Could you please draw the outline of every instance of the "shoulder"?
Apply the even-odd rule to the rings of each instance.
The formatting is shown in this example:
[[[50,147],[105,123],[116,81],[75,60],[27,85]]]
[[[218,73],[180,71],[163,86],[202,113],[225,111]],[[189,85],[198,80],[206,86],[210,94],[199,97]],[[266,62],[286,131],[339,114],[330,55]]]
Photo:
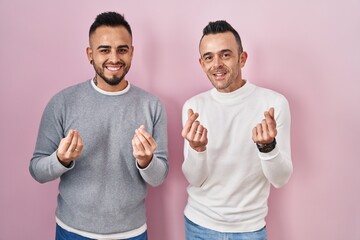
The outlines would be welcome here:
[[[211,99],[211,93],[210,95],[211,90],[207,90],[209,91],[202,92],[193,96],[189,98],[185,101],[184,106],[186,105],[197,104],[202,103],[200,102],[205,102],[209,100],[210,97]]]
[[[68,97],[75,96],[74,94],[78,94],[82,92],[85,92],[89,90],[91,86],[90,82],[88,80],[84,82],[83,82],[70,86],[67,87],[61,90],[56,94],[55,94],[53,98],[58,98],[62,96]]]
[[[265,94],[265,96],[280,97],[284,97],[281,93],[272,89],[263,87],[256,85],[255,86],[255,91],[259,94]]]
[[[287,102],[287,100],[285,96],[281,93],[277,91],[268,88],[257,86],[255,86],[255,90],[254,92],[257,98],[261,98],[265,100],[270,100],[274,101]]]
[[[74,101],[74,99],[78,98],[83,95],[88,93],[91,88],[91,83],[90,85],[89,81],[84,81],[86,82],[79,83],[65,88],[56,93],[49,101],[48,104],[50,106],[60,105],[60,106],[65,104],[65,103]]]
[[[149,111],[157,115],[157,114],[161,114],[166,112],[164,103],[163,103],[159,97],[143,89],[132,84],[129,91],[128,92],[129,96],[128,100],[130,101],[129,104],[130,104],[134,107],[143,109],[143,111]]]
[[[277,91],[267,88],[256,86],[254,93],[255,98],[252,99],[252,101],[255,101],[265,109],[269,109],[270,107],[274,107],[275,109],[275,114],[278,116],[286,116],[286,118],[290,118],[290,106],[288,101],[286,97],[281,93]]]
[[[131,83],[131,87],[129,93],[130,93],[135,96],[140,98],[141,99],[145,101],[150,101],[161,102],[160,98],[157,96],[143,89],[132,84]]]

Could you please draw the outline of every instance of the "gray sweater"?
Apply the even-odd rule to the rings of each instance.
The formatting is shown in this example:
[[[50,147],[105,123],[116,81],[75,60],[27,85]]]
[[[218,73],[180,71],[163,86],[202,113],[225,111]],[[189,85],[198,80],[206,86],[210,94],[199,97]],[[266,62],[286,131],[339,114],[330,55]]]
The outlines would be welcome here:
[[[146,220],[145,205],[145,200],[147,185],[157,186],[163,182],[168,173],[167,126],[165,109],[158,98],[130,84],[122,95],[107,95],[95,90],[89,80],[66,89],[55,95],[50,101],[46,107],[41,121],[35,150],[29,166],[32,177],[40,183],[51,181],[60,177],[58,200],[56,215],[62,222],[73,228],[92,233],[103,234],[119,233],[134,230],[145,224]],[[135,131],[140,125],[144,125],[146,130],[154,137],[157,145],[152,161],[146,169],[139,169],[133,156],[131,142]],[[82,155],[68,168],[60,164],[56,156],[56,151],[61,139],[65,137],[70,129],[74,129],[78,131],[83,140],[84,144]]]

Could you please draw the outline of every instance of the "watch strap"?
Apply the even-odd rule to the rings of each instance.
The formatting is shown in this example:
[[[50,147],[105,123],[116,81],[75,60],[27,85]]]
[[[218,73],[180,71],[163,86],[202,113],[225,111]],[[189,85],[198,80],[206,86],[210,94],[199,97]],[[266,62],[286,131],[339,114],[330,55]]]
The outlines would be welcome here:
[[[256,144],[259,151],[263,153],[268,153],[270,152],[275,148],[276,144],[276,139],[274,138],[273,142],[266,144],[261,144],[263,145],[257,144]]]

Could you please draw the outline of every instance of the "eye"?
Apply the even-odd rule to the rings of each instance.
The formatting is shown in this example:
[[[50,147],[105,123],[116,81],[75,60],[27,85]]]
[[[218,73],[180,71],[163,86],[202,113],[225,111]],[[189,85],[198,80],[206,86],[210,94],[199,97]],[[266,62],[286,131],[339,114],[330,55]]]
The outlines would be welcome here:
[[[204,56],[203,59],[205,62],[209,62],[214,58],[212,56],[208,55],[206,56]]]
[[[110,50],[108,49],[102,49],[101,48],[100,53],[102,53],[106,54],[110,52]]]
[[[222,58],[225,59],[229,59],[231,56],[232,55],[228,52],[226,52],[222,54]]]
[[[124,54],[128,53],[128,49],[126,48],[120,48],[119,50],[118,48],[118,53],[123,54]]]

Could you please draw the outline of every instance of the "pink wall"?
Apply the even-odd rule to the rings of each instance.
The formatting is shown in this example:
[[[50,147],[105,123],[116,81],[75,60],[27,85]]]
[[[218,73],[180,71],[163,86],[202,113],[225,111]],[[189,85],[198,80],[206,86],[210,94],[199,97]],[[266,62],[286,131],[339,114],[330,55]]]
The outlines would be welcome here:
[[[164,0],[140,1],[68,1],[26,1],[0,0],[0,60],[1,76],[0,99],[1,160],[0,185],[0,240],[27,239],[31,240],[54,239],[54,212],[56,204],[57,182],[40,185],[29,176],[28,165],[34,146],[39,122],[44,107],[52,95],[63,88],[83,81],[93,76],[93,71],[87,61],[85,53],[88,29],[97,14],[103,11],[112,10],[124,13],[132,26],[134,34],[135,58],[127,79],[161,97],[167,108],[169,124],[170,175],[161,187],[151,189],[148,198],[148,221],[151,240],[183,239],[183,210],[186,200],[186,182],[181,172],[182,154],[181,121],[180,113],[183,102],[189,97],[211,87],[198,64],[198,43],[202,29],[210,20],[226,19],[239,31],[249,58],[244,70],[244,77],[257,84],[275,89],[288,97],[292,112],[292,137],[294,173],[289,184],[279,190],[273,189],[270,201],[270,212],[267,218],[270,240],[321,240],[360,239],[360,189],[357,185],[360,181],[360,163],[358,155],[360,128],[359,92],[360,88],[360,1],[353,0],[255,1],[228,0],[218,1]]]

